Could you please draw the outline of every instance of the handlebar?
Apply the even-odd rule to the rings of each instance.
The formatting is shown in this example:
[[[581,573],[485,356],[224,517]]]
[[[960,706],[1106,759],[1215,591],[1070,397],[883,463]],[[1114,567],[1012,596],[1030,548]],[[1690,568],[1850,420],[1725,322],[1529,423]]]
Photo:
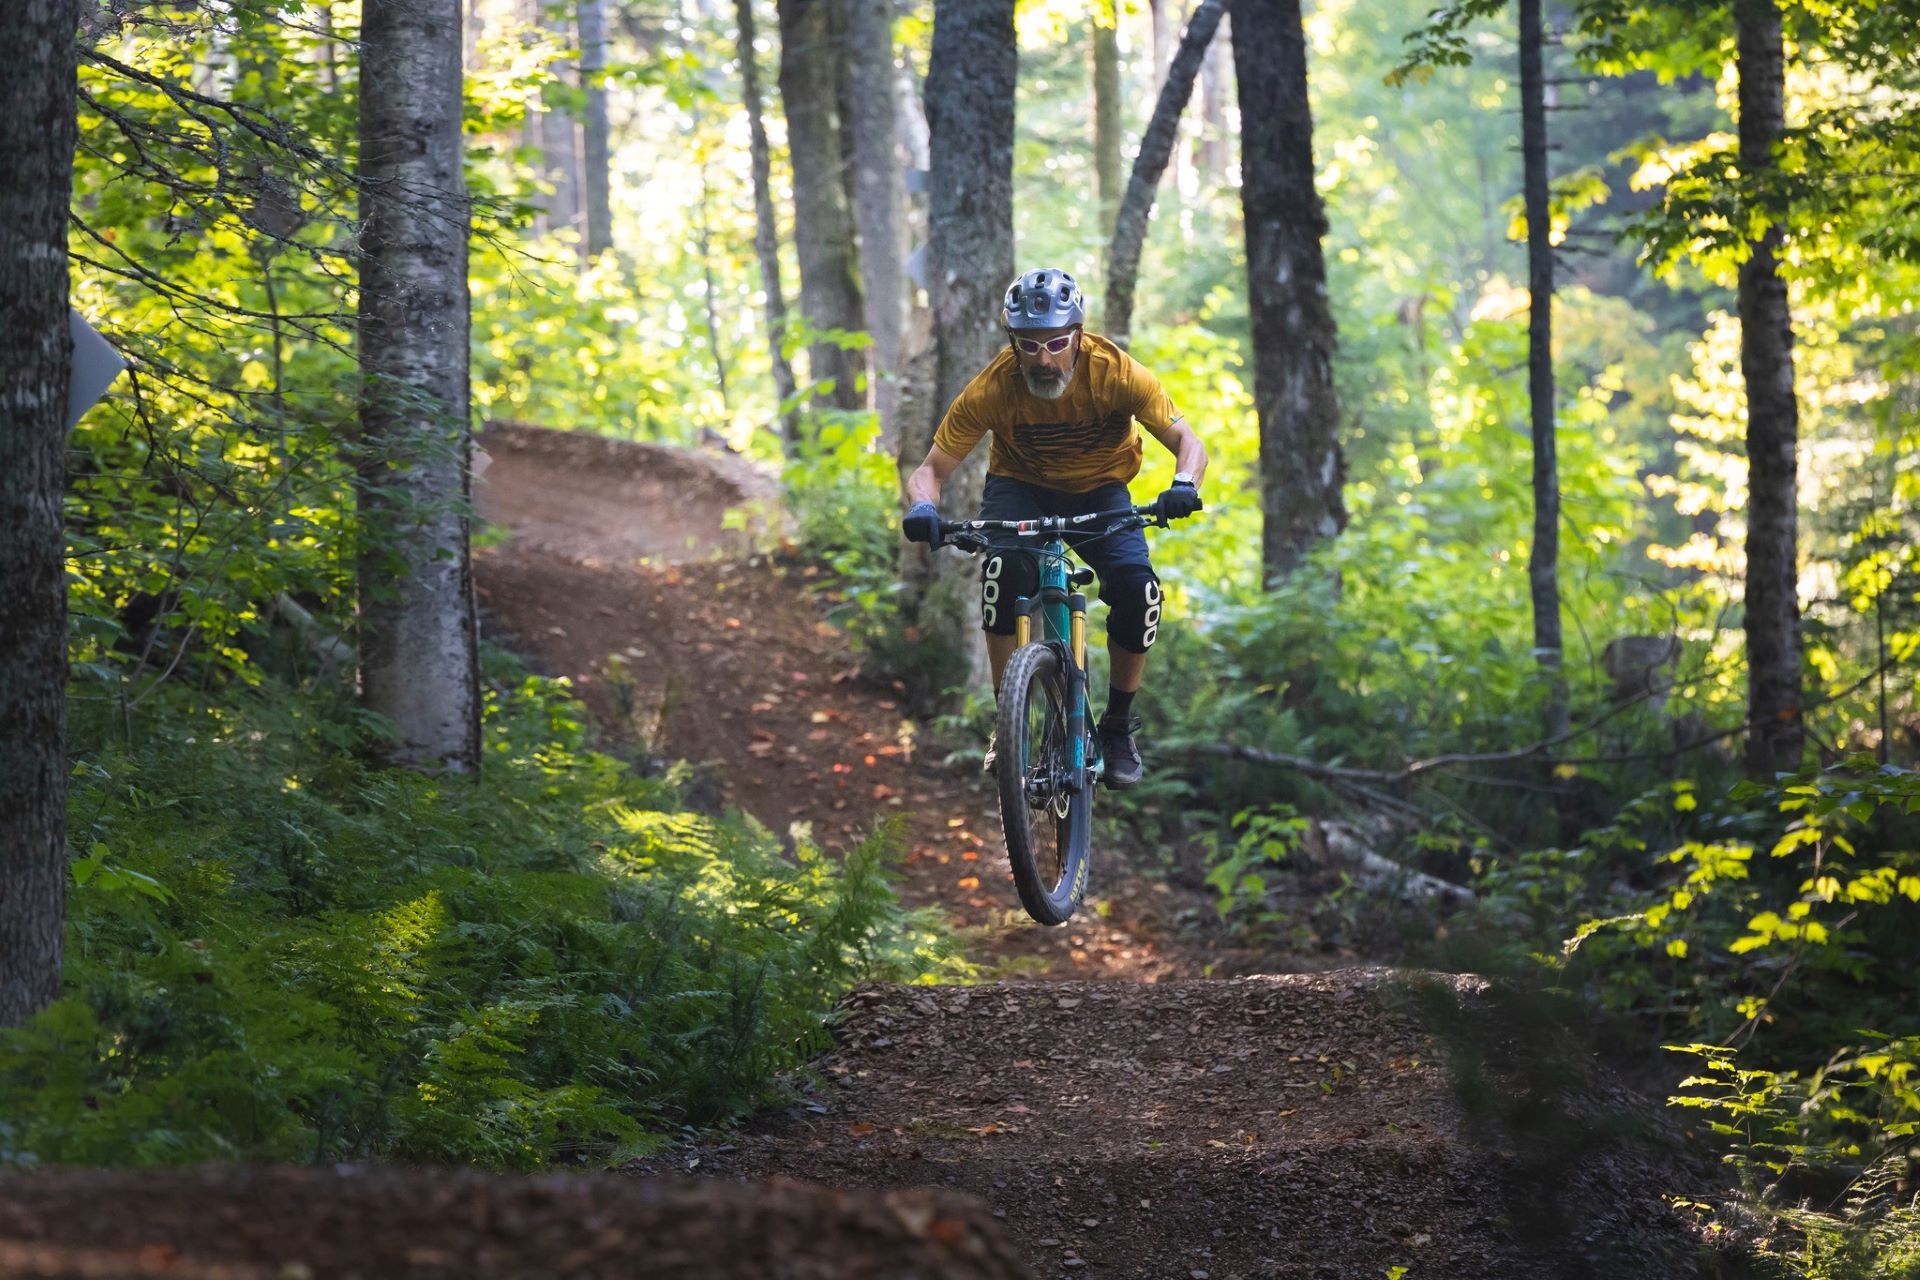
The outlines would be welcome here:
[[[1113,522],[1099,531],[1101,537],[1133,528],[1167,527],[1170,522],[1161,512],[1157,502],[1116,510],[1061,517],[1043,517],[1025,520],[940,520],[939,527],[941,543],[969,551],[980,551],[986,549],[988,532],[1010,532],[1020,537],[1047,537],[1080,530],[1101,521]]]

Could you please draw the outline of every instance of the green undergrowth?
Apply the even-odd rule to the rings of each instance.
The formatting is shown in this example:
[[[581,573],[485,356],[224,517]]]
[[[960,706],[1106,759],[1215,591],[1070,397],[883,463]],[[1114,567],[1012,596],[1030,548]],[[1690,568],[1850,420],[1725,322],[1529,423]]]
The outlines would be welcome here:
[[[820,1049],[835,1000],[862,979],[926,980],[957,967],[937,923],[901,909],[885,877],[898,834],[883,830],[841,861],[800,840],[788,848],[748,820],[686,811],[673,776],[648,779],[587,746],[583,712],[562,684],[499,670],[489,682],[485,766],[478,778],[434,778],[368,767],[357,750],[370,726],[271,684],[223,704],[146,713],[136,740],[85,753],[74,777],[66,998],[0,1042],[0,1163],[158,1164],[211,1159],[325,1160],[366,1158],[518,1168],[613,1161],[649,1149],[681,1126],[720,1123],[773,1096],[782,1073]],[[88,743],[87,708],[76,707],[76,744]]]

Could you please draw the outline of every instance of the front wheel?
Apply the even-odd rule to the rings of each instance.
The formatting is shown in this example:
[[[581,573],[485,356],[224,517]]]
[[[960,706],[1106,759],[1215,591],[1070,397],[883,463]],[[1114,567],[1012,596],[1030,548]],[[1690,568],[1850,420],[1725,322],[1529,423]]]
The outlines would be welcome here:
[[[1039,924],[1061,925],[1075,913],[1085,891],[1088,873],[1091,809],[1090,789],[1076,778],[1068,727],[1067,680],[1059,653],[1048,645],[1028,644],[1014,652],[1003,674],[998,711],[996,772],[1003,829],[1010,865],[1023,906]]]

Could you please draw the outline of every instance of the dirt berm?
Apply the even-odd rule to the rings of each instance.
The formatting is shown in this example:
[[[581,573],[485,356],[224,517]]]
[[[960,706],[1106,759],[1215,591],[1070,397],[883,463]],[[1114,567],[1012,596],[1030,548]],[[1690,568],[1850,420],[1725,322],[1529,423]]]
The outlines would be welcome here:
[[[978,1201],[944,1192],[845,1193],[784,1182],[748,1186],[681,1180],[642,1182],[610,1175],[511,1178],[448,1170],[205,1168],[169,1171],[51,1172],[0,1176],[0,1276],[119,1280],[382,1280],[387,1277],[514,1278],[767,1277],[782,1280],[931,1280],[1007,1280],[1031,1275]]]

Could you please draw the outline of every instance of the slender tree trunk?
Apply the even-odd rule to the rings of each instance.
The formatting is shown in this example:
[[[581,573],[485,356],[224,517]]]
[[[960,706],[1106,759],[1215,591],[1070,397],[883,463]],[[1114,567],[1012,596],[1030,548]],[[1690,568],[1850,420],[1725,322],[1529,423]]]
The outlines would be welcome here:
[[[361,693],[364,706],[390,719],[395,733],[382,754],[392,763],[465,772],[479,767],[480,709],[469,539],[470,469],[467,252],[470,215],[463,170],[460,0],[366,0],[363,19],[360,142],[362,197],[360,348],[362,374],[360,488]]]
[[[1548,149],[1543,54],[1542,0],[1518,0],[1524,201],[1528,233],[1530,306],[1529,375],[1534,513],[1529,575],[1536,660],[1548,685],[1544,728],[1548,737],[1556,737],[1568,727],[1568,707],[1562,675],[1562,625],[1558,582],[1559,502],[1555,424],[1556,418],[1552,347],[1552,312],[1554,293],[1553,250],[1550,235]]]
[[[1095,0],[1090,9],[1095,173],[1101,237],[1112,237],[1122,195],[1120,68],[1118,37],[1118,14],[1115,0]]]
[[[1154,64],[1154,83],[1159,84],[1166,80],[1174,49],[1172,30],[1179,17],[1175,7],[1177,0],[1149,0]]]
[[[1224,185],[1228,167],[1228,136],[1226,112],[1227,83],[1230,74],[1226,64],[1226,50],[1229,46],[1231,22],[1230,18],[1224,20],[1228,29],[1229,40],[1218,40],[1209,46],[1201,67],[1201,91],[1200,134],[1194,149],[1194,164],[1202,183],[1203,190]]]
[[[1225,9],[1225,0],[1203,0],[1189,22],[1167,72],[1152,116],[1142,138],[1129,183],[1115,223],[1109,255],[1108,293],[1104,321],[1106,334],[1125,348],[1129,343],[1139,263],[1157,187],[1178,139],[1180,117],[1191,95],[1195,77]]]
[[[1241,117],[1261,126],[1242,130],[1242,200],[1246,229],[1255,401],[1260,429],[1260,467],[1263,511],[1262,572],[1268,584],[1289,576],[1318,541],[1336,535],[1347,522],[1342,493],[1345,471],[1332,371],[1336,332],[1327,294],[1322,246],[1327,220],[1315,188],[1305,43],[1299,0],[1233,0],[1231,30]]]
[[[0,192],[0,582],[6,585],[6,607],[0,610],[0,1027],[15,1027],[59,995],[62,974],[65,886],[67,880],[65,706],[67,620],[63,513],[69,384],[73,349],[68,306],[67,226],[76,135],[76,35],[79,17],[75,0],[18,0],[10,23],[14,53],[0,84],[0,104],[10,125],[0,137],[0,170],[8,177]]]
[[[964,385],[991,360],[1004,340],[1000,327],[1003,292],[1013,273],[1012,204],[1013,105],[1017,75],[1013,0],[935,0],[935,25],[925,99],[931,134],[929,283],[935,335],[935,364],[929,414],[911,421],[900,455],[903,477],[925,457],[938,422]],[[909,543],[901,568],[911,617],[923,636],[947,645],[959,659],[947,671],[980,670],[975,574],[971,562],[950,553],[939,555]],[[941,506],[949,518],[976,514],[985,470],[984,443],[944,487]]]
[[[703,274],[703,300],[709,351],[715,369],[717,388],[721,397],[723,411],[731,418],[732,410],[728,385],[728,371],[720,336],[721,327],[717,304],[717,287],[713,263],[712,236],[710,219],[711,189],[708,162],[703,154],[701,162],[701,196],[697,211],[697,239]]]
[[[748,118],[751,166],[756,219],[755,246],[765,294],[771,366],[779,404],[790,405],[796,387],[793,372],[784,350],[787,310],[781,278],[775,213],[771,191],[770,150],[764,125],[755,42],[754,0],[735,0],[737,30],[736,49],[741,68],[743,101]],[[783,409],[778,420],[783,443],[790,445],[794,439],[794,413]]]
[[[838,107],[838,75],[832,42],[831,0],[777,0],[782,46],[779,82],[787,121],[795,206],[795,239],[801,274],[801,311],[814,329],[860,330],[866,323],[854,249],[854,228],[843,186],[844,157]],[[844,410],[864,409],[866,396],[858,381],[865,366],[863,353],[820,340],[809,347],[811,378],[816,382],[832,379],[831,404]]]
[[[865,90],[852,95],[853,156],[856,196],[854,207],[859,231],[861,267],[867,331],[872,335],[875,402],[880,414],[882,447],[891,454],[897,450],[899,401],[909,303],[908,284],[905,272],[906,192],[896,140],[900,129],[891,0],[846,0],[849,42],[847,62],[851,81]]]
[[[583,171],[585,195],[585,251],[589,260],[612,249],[610,130],[605,75],[606,61],[605,0],[578,0],[578,31],[580,46],[580,79],[584,94],[583,143]]]
[[[539,111],[538,144],[541,148],[543,175],[553,192],[544,198],[545,228],[548,232],[580,229],[580,168],[576,146],[575,120],[568,110],[550,103]],[[569,45],[569,23],[554,14],[542,0],[532,0],[538,21],[558,46],[564,49]],[[549,71],[560,86],[568,85],[568,62],[561,60],[550,64]]]
[[[1747,398],[1747,449],[1750,467],[1745,614],[1750,690],[1746,768],[1751,775],[1761,779],[1800,768],[1803,752],[1801,643],[1797,580],[1797,415],[1792,326],[1787,285],[1777,266],[1785,212],[1768,185],[1778,168],[1774,149],[1784,132],[1784,57],[1781,13],[1774,0],[1734,0],[1738,70],[1739,162],[1749,198],[1767,215],[1767,226],[1739,271],[1738,304],[1742,327],[1742,366]]]

